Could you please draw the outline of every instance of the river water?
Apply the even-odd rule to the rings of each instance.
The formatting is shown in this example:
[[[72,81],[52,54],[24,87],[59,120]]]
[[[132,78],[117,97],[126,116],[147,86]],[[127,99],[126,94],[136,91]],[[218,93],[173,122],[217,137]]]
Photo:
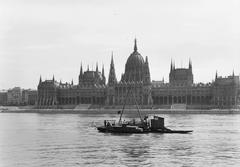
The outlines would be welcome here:
[[[172,166],[238,166],[240,163],[240,115],[203,115],[199,114],[187,115],[159,115],[165,117],[165,125],[170,128],[178,130],[193,130],[193,134],[145,134],[117,135],[98,133],[94,126],[102,123],[104,119],[117,119],[119,115],[97,115],[75,114],[55,114],[19,113],[0,113],[0,166],[7,167],[35,167],[52,166],[56,167],[93,166]],[[132,117],[131,115],[126,117]]]

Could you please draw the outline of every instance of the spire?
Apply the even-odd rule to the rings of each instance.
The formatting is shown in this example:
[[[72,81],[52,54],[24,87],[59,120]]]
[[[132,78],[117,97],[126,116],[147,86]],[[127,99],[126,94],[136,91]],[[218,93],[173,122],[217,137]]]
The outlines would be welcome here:
[[[40,74],[39,84],[42,83],[42,79]]]
[[[98,72],[98,63],[96,63],[96,72]]]
[[[138,51],[137,50],[137,41],[135,37],[134,44],[134,52]]]
[[[51,80],[55,81],[54,75],[53,74],[53,79]]]
[[[218,74],[216,70],[215,79],[215,81],[218,77]]]
[[[104,65],[102,65],[102,72],[103,84],[104,86],[106,84],[106,80],[104,72]]]
[[[80,84],[83,78],[83,72],[82,65],[82,61],[81,63],[80,70],[79,79],[78,77],[79,83]]]
[[[150,82],[151,79],[150,78],[149,66],[148,62],[148,58],[146,55],[145,62],[145,67],[144,80],[143,80],[145,84],[150,84],[151,80]]]
[[[113,52],[112,50],[111,61],[111,66],[113,64],[114,66],[113,57]]]
[[[88,64],[87,71],[89,71],[89,66]]]
[[[82,63],[81,61],[80,72],[80,76],[84,75],[83,74]]]
[[[232,72],[233,78],[235,76],[234,72],[234,68],[233,70],[233,74]]]
[[[189,61],[189,69],[192,69],[192,62],[190,58]]]
[[[117,81],[116,77],[114,64],[113,57],[113,52],[112,54],[111,61],[109,74],[108,83],[109,86],[113,86]]]
[[[170,71],[174,70],[173,69],[173,62],[171,58],[171,64]]]
[[[72,78],[71,85],[73,85],[73,80]]]

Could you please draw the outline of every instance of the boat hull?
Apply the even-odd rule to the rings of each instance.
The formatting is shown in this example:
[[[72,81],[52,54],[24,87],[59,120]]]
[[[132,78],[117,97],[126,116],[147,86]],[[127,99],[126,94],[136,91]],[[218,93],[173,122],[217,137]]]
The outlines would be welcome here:
[[[163,133],[161,134],[166,133],[173,133],[184,134],[191,133],[194,131],[190,130],[178,130],[162,129],[149,130],[135,129],[128,128],[116,127],[108,127],[100,126],[102,127],[97,127],[97,128],[99,132],[108,133],[133,133],[131,134],[138,133]]]
[[[151,130],[151,133],[175,133],[184,134],[191,133],[194,131],[190,130],[167,130],[157,129],[155,130]]]
[[[145,133],[147,132],[142,129],[143,128],[133,127],[124,127],[118,126],[112,127],[108,127],[100,126],[102,127],[97,127],[97,128],[99,132],[108,133],[133,133],[131,134],[136,133]]]

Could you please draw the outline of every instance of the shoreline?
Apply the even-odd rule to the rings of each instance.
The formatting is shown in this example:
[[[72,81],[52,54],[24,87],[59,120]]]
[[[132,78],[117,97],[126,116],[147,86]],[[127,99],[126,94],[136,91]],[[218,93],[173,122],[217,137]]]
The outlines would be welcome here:
[[[99,114],[118,114],[118,111],[122,110],[120,109],[0,109],[0,113],[33,113],[52,114]],[[240,114],[240,110],[238,109],[213,109],[209,110],[199,109],[173,109],[141,109],[141,114],[145,114],[143,115],[150,114]],[[137,110],[138,109],[125,109],[124,114],[135,114]]]

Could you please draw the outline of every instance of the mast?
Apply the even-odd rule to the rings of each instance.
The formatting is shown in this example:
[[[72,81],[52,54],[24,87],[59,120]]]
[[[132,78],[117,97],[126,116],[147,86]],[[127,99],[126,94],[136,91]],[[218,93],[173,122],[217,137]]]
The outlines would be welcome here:
[[[138,104],[135,97],[135,93],[134,96],[134,98],[133,96],[136,105],[138,114],[141,121],[142,123],[143,121],[140,111]],[[119,123],[120,125],[121,121],[124,109],[125,109],[126,103],[128,98],[124,98],[126,99],[125,100],[121,113],[119,120]],[[130,87],[127,92],[126,97],[128,97],[129,91],[130,93]]]
[[[141,122],[143,122],[140,111],[138,104],[135,97],[135,93],[134,96],[134,100],[137,107],[138,114],[140,118]]]
[[[121,123],[121,119],[123,114],[123,112],[125,108],[127,100],[127,98],[126,98],[125,99],[125,100],[121,113],[119,120],[119,125]],[[128,89],[127,94],[126,96],[128,97],[128,96],[130,89]]]

